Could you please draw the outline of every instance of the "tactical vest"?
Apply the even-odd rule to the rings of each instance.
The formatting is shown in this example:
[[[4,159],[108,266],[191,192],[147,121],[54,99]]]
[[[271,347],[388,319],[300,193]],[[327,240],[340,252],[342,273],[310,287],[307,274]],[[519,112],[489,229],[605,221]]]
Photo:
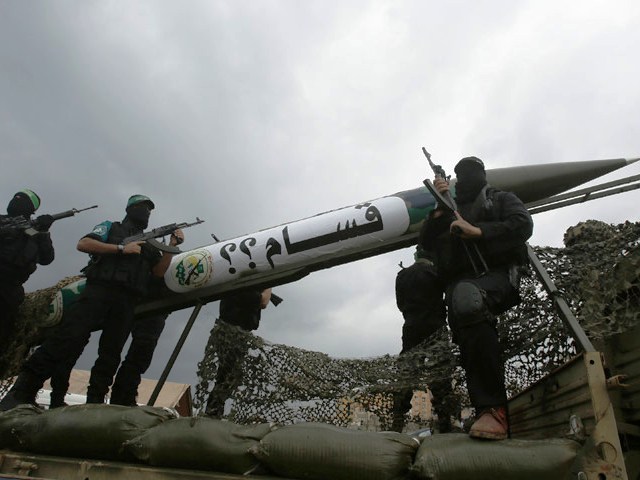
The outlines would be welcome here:
[[[516,245],[511,245],[508,249],[496,242],[493,242],[498,245],[499,254],[495,254],[488,248],[484,247],[484,253],[488,260],[489,265],[495,265],[514,264],[523,266],[529,264],[526,241],[522,241]],[[482,189],[484,194],[479,196],[480,197],[482,213],[482,220],[487,221],[494,221],[499,219],[501,214],[504,203],[504,198],[508,193],[487,185]],[[479,217],[476,221],[480,221]]]
[[[466,250],[462,239],[451,236],[447,230],[440,237],[438,241],[438,272],[446,278],[451,278],[463,273],[472,273],[474,269],[469,256],[474,261],[479,271],[483,267],[480,259],[477,255],[471,241],[467,241]],[[495,239],[488,242],[481,241],[474,241],[489,268],[503,268],[508,271],[513,265],[525,265],[528,261],[525,241],[520,242],[516,245],[505,245],[499,240]],[[505,197],[507,193],[486,185],[473,203],[459,206],[459,213],[466,220],[472,223],[487,221],[495,221],[501,218],[501,214]]]
[[[154,248],[143,244],[141,254],[118,254],[94,255],[91,261],[83,271],[87,277],[88,283],[95,283],[104,285],[121,287],[136,295],[143,295],[147,294],[152,274],[151,270],[160,258],[160,253]],[[126,223],[114,222],[111,226],[106,243],[113,244],[120,244],[126,237],[141,232],[138,228]]]

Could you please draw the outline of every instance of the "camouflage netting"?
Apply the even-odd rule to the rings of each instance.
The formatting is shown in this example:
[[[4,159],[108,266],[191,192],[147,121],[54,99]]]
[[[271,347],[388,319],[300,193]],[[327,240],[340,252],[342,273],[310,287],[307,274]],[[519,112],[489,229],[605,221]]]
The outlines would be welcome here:
[[[458,351],[445,329],[399,362],[397,355],[366,359],[335,359],[324,354],[266,342],[261,338],[217,321],[213,329],[203,360],[199,365],[199,383],[195,397],[195,407],[204,410],[210,391],[218,403],[226,402],[225,417],[237,423],[318,421],[341,426],[354,426],[368,416],[370,429],[372,416],[375,428],[386,429],[392,426],[394,394],[408,389],[423,391],[431,385],[435,409],[459,416],[461,410],[469,405],[464,382],[464,373],[458,365]],[[594,341],[623,332],[636,325],[640,316],[640,223],[627,223],[615,226],[596,221],[587,221],[569,229],[565,236],[565,248],[535,248],[536,253],[589,336]],[[522,304],[501,317],[498,326],[504,350],[506,381],[509,395],[516,394],[578,353],[575,342],[568,333],[551,300],[532,271],[522,281]],[[411,417],[412,427],[431,426],[430,415]],[[216,387],[216,376],[221,357],[226,373]]]
[[[8,382],[1,379],[15,375],[33,347],[37,346],[48,334],[55,325],[47,323],[50,318],[51,304],[57,292],[66,286],[82,278],[81,276],[73,276],[62,279],[54,286],[25,294],[25,302],[20,306],[13,339],[6,352],[0,352],[0,397],[8,388]]]
[[[241,424],[264,422],[291,423],[302,421],[317,421],[342,426],[360,425],[370,429],[389,429],[393,421],[393,397],[402,392],[432,390],[435,410],[459,417],[461,409],[468,405],[463,372],[458,366],[458,351],[445,329],[401,360],[391,355],[366,359],[336,359],[324,354],[266,342],[259,337],[228,325],[216,324],[199,368],[200,381],[195,396],[195,406],[203,411],[212,388],[214,403],[226,405],[225,418]],[[589,220],[569,229],[565,237],[565,248],[536,247],[535,251],[592,340],[596,341],[628,330],[637,324],[640,314],[640,223],[627,223],[615,226]],[[577,353],[575,342],[567,332],[550,299],[532,272],[522,283],[522,304],[499,319],[499,330],[505,353],[508,394],[516,394]],[[20,323],[19,342],[24,351],[15,350],[12,371],[16,371],[29,346],[37,344],[43,330],[24,318]],[[39,308],[26,317],[43,315],[45,302],[60,285],[35,293],[25,303],[25,308]],[[413,422],[411,428],[431,425],[431,411],[424,415],[415,415],[407,419]],[[223,361],[224,380],[214,387],[221,357]],[[7,381],[0,383],[0,396],[7,388]],[[36,298],[40,307],[34,307]]]

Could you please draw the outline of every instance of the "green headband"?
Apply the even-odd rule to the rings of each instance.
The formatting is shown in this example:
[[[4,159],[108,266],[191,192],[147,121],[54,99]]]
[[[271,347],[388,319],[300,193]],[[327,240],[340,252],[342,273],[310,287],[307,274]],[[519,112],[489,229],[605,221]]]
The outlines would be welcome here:
[[[131,196],[128,200],[127,204],[127,208],[133,205],[144,202],[150,203],[149,204],[152,210],[156,207],[155,206],[153,202],[150,198],[144,195],[138,194],[136,194]]]
[[[28,189],[25,189],[20,191],[20,193],[24,193],[30,200],[34,207],[34,211],[37,211],[40,205],[40,199],[38,195],[34,192]]]

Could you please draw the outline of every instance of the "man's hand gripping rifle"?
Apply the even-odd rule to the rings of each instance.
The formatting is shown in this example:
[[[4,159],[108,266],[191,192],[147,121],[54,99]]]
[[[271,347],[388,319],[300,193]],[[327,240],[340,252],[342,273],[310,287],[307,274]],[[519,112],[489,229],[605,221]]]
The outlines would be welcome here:
[[[13,217],[8,218],[0,224],[0,230],[8,230],[12,229],[23,230],[27,235],[32,236],[48,230],[52,223],[60,219],[70,217],[76,215],[77,213],[98,207],[98,205],[88,207],[79,209],[73,208],[69,210],[54,214],[49,215],[47,214],[39,216],[33,220],[24,218],[23,216]]]
[[[122,244],[125,245],[131,242],[144,241],[161,251],[174,254],[181,253],[181,250],[175,246],[170,245],[157,241],[156,238],[161,238],[171,234],[179,229],[184,229],[205,222],[196,216],[196,221],[192,223],[182,222],[184,223],[173,223],[152,229],[152,230],[127,237],[123,240]],[[178,244],[183,242],[177,236]]]
[[[423,182],[424,184],[437,201],[439,206],[448,210],[449,210],[452,215],[457,211],[457,206],[449,191],[444,192],[444,194],[440,193],[430,179],[426,178]],[[430,166],[436,178],[441,178],[449,182],[450,176],[447,176],[442,166],[436,165],[432,162],[430,153],[422,146],[422,150],[427,159]]]
[[[423,183],[437,201],[437,206],[446,210],[455,218],[457,213],[457,206],[449,190],[443,193],[439,192],[430,179],[425,179]],[[475,254],[482,267],[477,265],[469,248],[466,240],[461,239],[468,258],[475,272],[476,276],[480,276],[488,271],[488,267],[484,258],[475,242],[471,242]],[[432,170],[436,178],[442,178],[448,182],[451,176],[447,176],[442,166],[434,164],[428,151],[422,146],[422,150],[427,159]],[[454,226],[450,232],[458,236],[463,231],[457,226]]]

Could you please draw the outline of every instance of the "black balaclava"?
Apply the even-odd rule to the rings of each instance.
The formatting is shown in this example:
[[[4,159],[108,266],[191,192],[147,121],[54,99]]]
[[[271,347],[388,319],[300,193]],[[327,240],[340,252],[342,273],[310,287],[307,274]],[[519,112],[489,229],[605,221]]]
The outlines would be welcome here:
[[[147,228],[150,216],[151,210],[150,205],[145,202],[141,202],[130,206],[126,208],[127,217],[135,226],[143,230]]]
[[[33,199],[26,193],[21,191],[21,192],[16,193],[7,206],[7,213],[10,217],[23,216],[28,219],[35,212],[37,208],[34,204],[35,200],[39,204],[39,197],[33,193],[34,198]]]
[[[455,168],[456,178],[456,183],[455,187],[456,195],[456,199],[458,203],[463,204],[469,203],[473,201],[487,183],[485,170],[483,162],[476,157],[465,157],[459,161]]]

